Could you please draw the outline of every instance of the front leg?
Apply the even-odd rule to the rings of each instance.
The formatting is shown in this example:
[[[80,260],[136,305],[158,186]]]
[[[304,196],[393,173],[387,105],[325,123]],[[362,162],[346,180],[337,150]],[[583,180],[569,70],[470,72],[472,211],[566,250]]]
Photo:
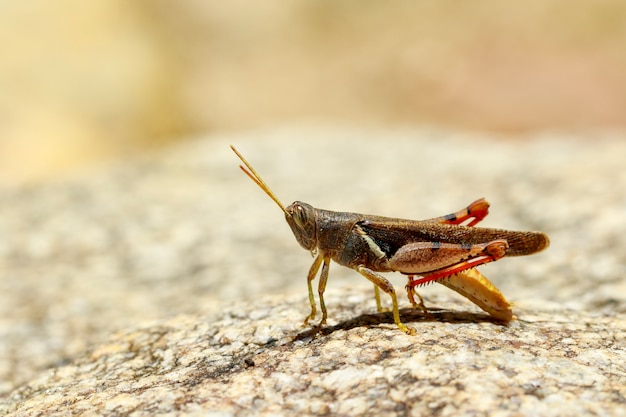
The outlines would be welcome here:
[[[318,285],[318,292],[322,314],[322,318],[317,327],[321,327],[326,323],[327,317],[327,312],[323,295],[324,294],[329,272],[330,257],[320,252],[314,261],[310,269],[307,277],[307,281],[310,305],[311,305],[311,312],[305,319],[303,325],[307,325],[309,321],[315,319],[316,313],[316,305],[312,287],[312,283],[319,270],[320,266],[323,266]]]
[[[322,254],[318,254],[313,263],[309,271],[307,278],[307,282],[309,299],[311,308],[311,312],[305,319],[303,325],[306,326],[310,320],[314,320],[316,316],[316,305],[315,298],[313,292],[312,286],[312,282],[317,274],[324,258]]]
[[[318,286],[318,292],[320,303],[320,307],[322,311],[322,318],[318,326],[320,328],[326,323],[327,317],[327,312],[324,299],[324,294],[326,286],[329,273],[330,257],[324,255],[322,270]]]

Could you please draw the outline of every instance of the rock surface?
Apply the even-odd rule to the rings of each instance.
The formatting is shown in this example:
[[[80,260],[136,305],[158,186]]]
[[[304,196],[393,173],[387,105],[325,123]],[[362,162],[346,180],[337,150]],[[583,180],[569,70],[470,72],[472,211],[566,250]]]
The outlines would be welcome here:
[[[576,410],[591,415],[623,415],[626,408],[626,243],[626,180],[624,135],[606,133],[593,135],[549,133],[514,139],[430,129],[388,131],[310,128],[302,127],[199,139],[159,154],[150,155],[55,184],[0,191],[0,413],[10,415],[189,415],[274,414],[509,415],[570,415]],[[319,207],[418,219],[447,214],[484,195],[493,205],[482,226],[547,231],[553,244],[546,252],[529,258],[506,259],[480,268],[514,304],[518,320],[505,327],[492,321],[468,301],[439,285],[421,289],[434,315],[429,319],[407,307],[401,275],[390,275],[401,300],[403,321],[417,330],[416,338],[398,332],[389,313],[377,314],[370,284],[354,272],[332,264],[326,294],[330,326],[316,337],[300,324],[308,311],[305,278],[311,259],[296,243],[274,204],[238,171],[228,143],[235,143],[285,203],[297,198]]]
[[[69,414],[142,415],[235,415],[245,414],[274,415],[322,414],[341,415],[572,415],[599,415],[616,413],[625,406],[623,344],[626,337],[626,324],[609,315],[574,312],[519,311],[523,318],[506,327],[492,323],[481,314],[436,309],[427,321],[419,312],[404,309],[403,314],[418,330],[417,337],[408,337],[396,329],[390,314],[366,314],[371,307],[371,293],[344,287],[328,298],[338,321],[313,338],[313,332],[299,328],[302,316],[302,300],[275,298],[227,309],[218,319],[184,316],[121,333],[81,354],[69,364],[49,370],[12,393],[8,411],[16,410],[16,415],[65,415]],[[445,307],[463,308],[460,304]]]

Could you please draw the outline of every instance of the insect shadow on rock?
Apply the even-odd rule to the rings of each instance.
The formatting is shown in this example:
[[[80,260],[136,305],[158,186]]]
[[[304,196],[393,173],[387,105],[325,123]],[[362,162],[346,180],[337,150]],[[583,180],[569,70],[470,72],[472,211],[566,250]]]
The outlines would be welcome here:
[[[423,323],[430,322],[443,322],[451,324],[464,324],[484,322],[503,325],[505,322],[488,315],[471,311],[455,311],[437,308],[429,308],[429,314],[425,315],[414,308],[400,308],[400,314],[406,320]],[[337,331],[347,331],[357,328],[367,328],[378,327],[382,324],[394,324],[393,314],[378,313],[380,314],[367,313],[363,313],[355,316],[321,328],[317,326],[301,330],[294,338],[295,341],[312,340],[317,335],[327,336]]]
[[[411,335],[416,334],[415,330],[403,324],[400,318],[396,290],[380,272],[399,272],[408,276],[406,288],[409,300],[413,306],[421,309],[428,314],[422,298],[414,288],[433,282],[442,284],[464,296],[498,320],[509,321],[513,319],[511,305],[497,288],[474,267],[498,260],[504,257],[528,255],[541,251],[549,245],[549,239],[545,233],[473,227],[488,214],[489,203],[484,199],[478,199],[462,210],[440,217],[420,221],[318,209],[304,202],[296,201],[285,207],[244,157],[231,145],[232,149],[246,167],[240,165],[241,170],[267,194],[283,210],[287,222],[300,245],[311,252],[315,258],[307,276],[308,293],[311,311],[304,321],[305,325],[316,317],[317,311],[312,282],[321,268],[318,290],[319,301],[322,317],[317,328],[324,326],[328,317],[324,297],[331,259],[339,264],[355,270],[374,284],[376,304],[379,312],[384,311],[380,299],[380,289],[391,297],[394,322],[400,330]],[[420,301],[415,301],[416,294]]]

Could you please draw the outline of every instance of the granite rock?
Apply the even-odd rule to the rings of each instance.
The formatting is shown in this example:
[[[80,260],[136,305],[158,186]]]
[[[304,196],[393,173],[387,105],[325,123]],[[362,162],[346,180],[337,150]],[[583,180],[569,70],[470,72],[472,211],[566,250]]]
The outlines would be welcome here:
[[[51,184],[0,190],[0,412],[10,415],[172,415],[293,414],[492,415],[567,415],[579,409],[590,415],[620,415],[626,406],[625,335],[626,323],[626,171],[623,167],[626,143],[620,132],[566,133],[546,132],[512,138],[431,128],[389,130],[299,127],[199,138],[165,151],[122,162]],[[312,259],[296,244],[277,207],[238,171],[228,143],[236,144],[286,204],[297,198],[322,208],[419,219],[446,214],[484,195],[492,204],[491,213],[482,226],[545,231],[553,243],[548,250],[534,257],[507,259],[480,268],[513,303],[518,319],[506,327],[492,321],[473,305],[442,286],[433,285],[420,290],[434,315],[428,319],[401,301],[403,320],[418,331],[414,338],[397,331],[389,313],[376,313],[371,284],[352,271],[332,264],[326,296],[330,317],[328,328],[318,335],[300,325],[308,310],[305,276]],[[391,274],[390,278],[404,301],[404,277]]]
[[[253,303],[237,303],[214,317],[182,316],[122,332],[76,356],[69,364],[49,369],[13,392],[2,407],[10,415],[121,415],[144,416],[186,415],[422,415],[454,416],[477,415],[618,415],[624,411],[626,372],[623,359],[626,321],[608,314],[573,311],[519,310],[521,318],[507,326],[495,323],[483,314],[464,311],[464,302],[441,302],[428,319],[417,310],[403,309],[403,318],[418,330],[413,338],[397,330],[390,314],[371,314],[371,292],[343,286],[329,294],[334,320],[319,333],[300,326],[304,308],[302,300],[271,296]]]

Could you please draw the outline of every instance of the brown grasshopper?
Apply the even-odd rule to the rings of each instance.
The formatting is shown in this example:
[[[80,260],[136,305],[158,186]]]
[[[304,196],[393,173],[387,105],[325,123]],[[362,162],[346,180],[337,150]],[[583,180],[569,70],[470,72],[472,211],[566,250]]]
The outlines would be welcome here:
[[[327,311],[323,297],[329,273],[330,260],[357,271],[374,284],[377,306],[382,312],[379,289],[391,296],[394,321],[398,328],[408,334],[415,334],[415,330],[404,325],[400,319],[396,292],[391,283],[378,273],[396,271],[408,276],[407,292],[411,303],[427,312],[422,299],[415,291],[415,287],[432,282],[438,282],[451,288],[472,301],[496,318],[507,321],[512,319],[511,307],[496,287],[477,271],[475,267],[508,256],[528,255],[541,251],[549,245],[548,236],[540,232],[522,232],[497,229],[472,227],[487,215],[489,204],[483,199],[477,200],[464,209],[448,215],[428,220],[419,221],[317,209],[306,203],[297,201],[285,208],[268,186],[242,155],[231,145],[232,149],[245,165],[240,167],[281,209],[299,244],[314,255],[315,259],[308,273],[307,280],[311,312],[304,321],[305,325],[316,317],[316,304],[312,287],[312,282],[322,267],[318,288],[319,300],[322,316],[319,328],[327,322]],[[417,294],[420,299],[419,305],[413,298]],[[460,225],[467,220],[471,220],[467,226]],[[417,275],[422,278],[413,279]]]

